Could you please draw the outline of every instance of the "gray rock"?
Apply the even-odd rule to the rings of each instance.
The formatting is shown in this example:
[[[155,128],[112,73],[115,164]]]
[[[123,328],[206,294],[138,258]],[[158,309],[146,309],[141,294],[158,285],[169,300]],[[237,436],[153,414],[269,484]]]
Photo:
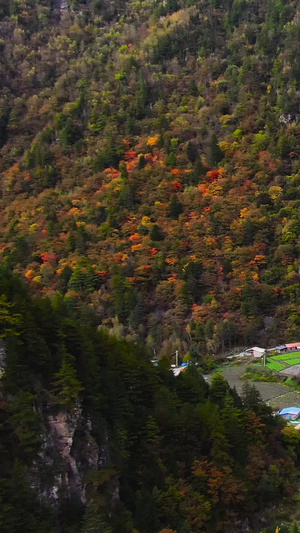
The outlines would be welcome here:
[[[70,411],[55,409],[49,406],[41,413],[44,420],[43,442],[37,458],[34,462],[31,469],[30,484],[39,495],[41,499],[46,499],[58,507],[62,499],[70,499],[82,504],[86,503],[86,494],[85,479],[87,474],[105,468],[109,462],[109,455],[108,436],[104,437],[103,443],[99,446],[92,435],[92,424],[91,420],[83,416],[80,402]],[[112,506],[119,498],[119,486],[117,478],[112,488]]]

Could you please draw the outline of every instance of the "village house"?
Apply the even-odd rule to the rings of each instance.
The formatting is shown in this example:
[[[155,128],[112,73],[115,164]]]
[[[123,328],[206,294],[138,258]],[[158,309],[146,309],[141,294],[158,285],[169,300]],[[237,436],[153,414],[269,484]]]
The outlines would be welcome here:
[[[293,350],[298,351],[296,350],[300,350],[300,342],[295,342],[297,343],[287,343],[285,344],[286,348],[288,351]]]
[[[247,356],[251,356],[257,358],[263,357],[265,355],[266,351],[264,348],[257,347],[253,347],[249,349],[248,349],[243,352],[243,355]]]

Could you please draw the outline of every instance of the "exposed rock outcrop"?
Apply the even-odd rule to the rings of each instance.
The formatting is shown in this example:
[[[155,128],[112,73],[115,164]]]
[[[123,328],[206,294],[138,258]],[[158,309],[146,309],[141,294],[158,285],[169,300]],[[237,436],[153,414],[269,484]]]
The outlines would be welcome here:
[[[108,445],[106,441],[99,447],[92,435],[92,422],[83,416],[81,406],[79,402],[71,411],[59,410],[44,414],[45,431],[42,445],[38,458],[34,463],[31,474],[31,484],[40,495],[40,497],[50,500],[57,507],[62,499],[71,499],[83,505],[86,501],[85,486],[84,479],[87,473],[105,468],[109,461]]]
[[[61,15],[68,10],[68,1],[66,0],[54,0],[53,3],[53,5],[55,9],[59,9]]]
[[[76,406],[71,413],[61,411],[54,415],[50,415],[48,419],[48,424],[49,428],[48,435],[49,443],[52,448],[54,453],[62,467],[61,473],[56,481],[59,481],[57,489],[54,492],[56,495],[59,489],[63,489],[64,494],[69,497],[77,497],[83,504],[85,501],[85,493],[78,470],[75,457],[71,453],[75,432],[81,419],[81,410],[79,406]]]

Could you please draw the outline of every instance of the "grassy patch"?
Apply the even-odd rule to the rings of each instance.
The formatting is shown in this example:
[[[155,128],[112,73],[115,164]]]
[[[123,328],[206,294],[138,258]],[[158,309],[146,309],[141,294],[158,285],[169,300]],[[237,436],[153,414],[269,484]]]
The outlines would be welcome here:
[[[285,385],[294,389],[295,390],[300,391],[300,385],[295,379],[289,378],[284,382]]]
[[[217,366],[212,370],[217,373],[222,373],[222,372],[224,369],[224,365],[222,366],[218,366],[220,365]]]
[[[253,381],[274,382],[281,382],[282,378],[272,371],[273,369],[267,367],[252,365],[251,365],[247,367],[245,372],[241,378],[244,379],[249,379]],[[277,365],[279,363],[273,362]],[[284,365],[283,368],[285,368]]]

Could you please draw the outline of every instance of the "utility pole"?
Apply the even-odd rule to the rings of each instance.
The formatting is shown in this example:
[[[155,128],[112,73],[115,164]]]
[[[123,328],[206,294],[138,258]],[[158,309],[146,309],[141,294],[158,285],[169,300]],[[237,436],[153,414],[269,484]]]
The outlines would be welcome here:
[[[177,349],[175,353],[176,361],[176,367],[180,366],[179,365],[178,358],[178,351]]]
[[[263,359],[263,367],[266,367],[266,352],[264,352]]]

